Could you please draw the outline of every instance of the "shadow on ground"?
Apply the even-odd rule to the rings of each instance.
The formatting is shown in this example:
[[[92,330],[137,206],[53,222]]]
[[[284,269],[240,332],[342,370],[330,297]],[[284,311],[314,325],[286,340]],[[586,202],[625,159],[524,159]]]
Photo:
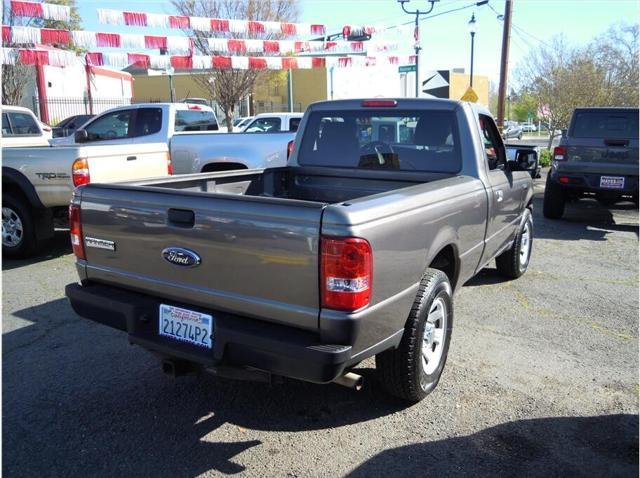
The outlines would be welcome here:
[[[26,259],[16,260],[5,258],[3,256],[2,266],[2,270],[8,270],[52,259],[68,254],[72,252],[68,231],[56,231],[53,238],[42,246],[40,253],[33,257]]]
[[[350,478],[370,477],[431,476],[492,476],[617,476],[638,477],[638,415],[624,415],[620,414],[589,417],[559,417],[516,421],[485,429],[472,435],[422,443],[386,450],[367,461],[349,474]]]
[[[80,319],[71,310],[65,298],[14,312],[25,327],[3,334],[3,476],[85,476],[89,469],[92,476],[141,476],[194,477],[211,470],[225,475],[243,471],[244,467],[233,460],[235,456],[250,448],[263,445],[254,431],[295,431],[329,429],[370,420],[397,412],[405,406],[385,396],[376,386],[372,370],[362,370],[370,385],[360,393],[335,385],[324,386],[292,381],[279,385],[233,381],[208,376],[173,379],[162,375],[159,362],[149,353],[127,344],[126,334]],[[246,441],[237,441],[237,431],[251,430]],[[229,426],[234,428],[234,440],[229,440]],[[277,448],[267,451],[274,454],[288,452]]]

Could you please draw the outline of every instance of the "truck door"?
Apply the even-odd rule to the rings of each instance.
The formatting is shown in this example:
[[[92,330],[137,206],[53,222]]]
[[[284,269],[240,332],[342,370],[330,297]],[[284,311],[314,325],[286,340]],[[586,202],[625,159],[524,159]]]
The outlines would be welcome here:
[[[519,218],[519,212],[521,208],[522,196],[520,181],[514,181],[513,174],[506,169],[506,155],[504,145],[497,128],[492,118],[485,115],[480,115],[480,121],[482,137],[484,141],[484,146],[487,175],[489,183],[489,214],[483,261],[489,260],[501,250],[513,237]]]

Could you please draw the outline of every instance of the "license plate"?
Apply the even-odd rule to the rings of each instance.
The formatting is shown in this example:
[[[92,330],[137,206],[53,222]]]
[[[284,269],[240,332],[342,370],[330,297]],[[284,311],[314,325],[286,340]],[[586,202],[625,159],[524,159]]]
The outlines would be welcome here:
[[[600,188],[617,189],[623,189],[624,187],[625,178],[623,177],[601,176],[600,181]]]
[[[212,347],[214,318],[212,316],[194,311],[173,306],[161,304],[159,310],[159,335],[168,337],[176,340],[190,343],[202,347],[211,349]]]

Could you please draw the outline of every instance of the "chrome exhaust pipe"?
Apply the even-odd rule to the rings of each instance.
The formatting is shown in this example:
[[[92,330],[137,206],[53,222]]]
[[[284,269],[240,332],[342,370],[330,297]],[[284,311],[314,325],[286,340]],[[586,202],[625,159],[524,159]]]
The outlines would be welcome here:
[[[335,379],[333,382],[334,383],[359,391],[362,389],[364,383],[364,379],[362,376],[352,372],[349,372]]]

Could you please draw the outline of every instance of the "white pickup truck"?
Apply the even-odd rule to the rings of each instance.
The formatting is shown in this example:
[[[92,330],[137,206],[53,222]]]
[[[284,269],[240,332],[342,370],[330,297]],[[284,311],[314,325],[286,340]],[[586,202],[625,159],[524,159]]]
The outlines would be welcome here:
[[[66,225],[68,207],[74,188],[87,183],[109,183],[171,174],[170,157],[165,143],[80,146],[2,148],[2,248],[4,257],[26,257],[36,252],[41,245],[54,234],[54,225]]]
[[[54,138],[48,142],[53,146],[79,144],[121,144],[164,143],[168,145],[175,133],[201,131],[218,132],[218,124],[215,114],[210,107],[198,104],[180,103],[141,103],[113,108],[93,118],[76,131],[74,135],[61,138]]]
[[[2,105],[1,109],[2,113],[2,133],[0,141],[2,147],[14,147],[47,146],[48,141],[52,136],[52,131],[50,127],[41,123],[29,109],[23,107]]]

